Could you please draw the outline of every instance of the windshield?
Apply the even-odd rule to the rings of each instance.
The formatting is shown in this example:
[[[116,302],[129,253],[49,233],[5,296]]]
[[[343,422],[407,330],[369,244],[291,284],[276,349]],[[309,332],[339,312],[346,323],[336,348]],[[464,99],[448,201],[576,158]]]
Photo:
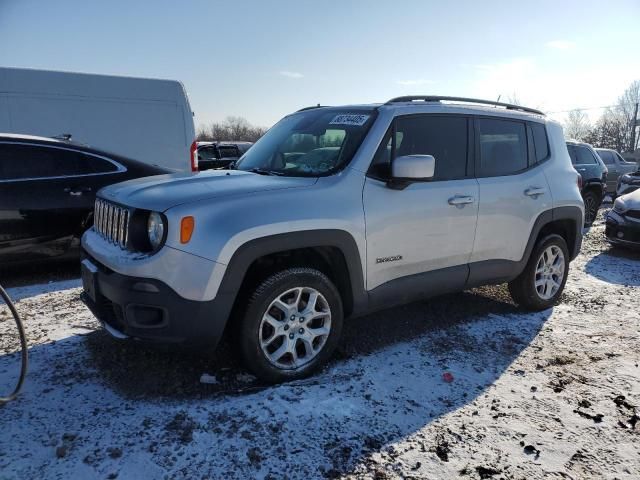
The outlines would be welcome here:
[[[238,160],[236,169],[268,174],[292,176],[320,176],[330,174],[347,164],[355,154],[376,116],[376,112],[373,108],[369,110],[346,110],[318,108],[294,114],[283,119],[272,128]]]

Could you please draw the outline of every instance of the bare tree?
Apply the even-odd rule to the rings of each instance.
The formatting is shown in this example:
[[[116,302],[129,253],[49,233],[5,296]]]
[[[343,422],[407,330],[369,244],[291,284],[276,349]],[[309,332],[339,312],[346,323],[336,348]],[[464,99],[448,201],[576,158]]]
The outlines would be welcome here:
[[[266,132],[266,128],[251,125],[247,120],[242,117],[236,116],[229,116],[222,122],[213,122],[207,125],[200,125],[197,132],[197,141],[247,141],[254,142],[262,136]]]
[[[521,100],[518,96],[516,92],[514,92],[510,95],[507,95],[504,101],[505,103],[509,103],[514,105],[523,106]]]
[[[607,108],[596,123],[594,128],[585,136],[584,141],[591,144],[596,147],[613,149],[621,152],[625,150],[625,144],[628,131],[628,126],[627,121],[623,114],[617,109]]]
[[[623,151],[633,152],[638,146],[638,137],[635,133],[636,129],[637,104],[640,103],[640,80],[636,80],[629,86],[618,100],[616,109],[623,118],[626,126],[624,133],[624,147]]]
[[[582,110],[574,109],[569,112],[567,119],[564,125],[565,137],[573,139],[580,141],[584,141],[591,131],[592,128],[588,117]]]

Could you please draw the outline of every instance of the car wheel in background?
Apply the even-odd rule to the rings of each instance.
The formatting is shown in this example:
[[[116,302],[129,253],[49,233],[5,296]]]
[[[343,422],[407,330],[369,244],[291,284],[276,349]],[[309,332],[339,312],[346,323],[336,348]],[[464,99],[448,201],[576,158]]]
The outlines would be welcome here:
[[[595,220],[597,216],[598,210],[601,202],[601,198],[593,191],[587,191],[583,196],[585,215],[585,226],[591,226]]]

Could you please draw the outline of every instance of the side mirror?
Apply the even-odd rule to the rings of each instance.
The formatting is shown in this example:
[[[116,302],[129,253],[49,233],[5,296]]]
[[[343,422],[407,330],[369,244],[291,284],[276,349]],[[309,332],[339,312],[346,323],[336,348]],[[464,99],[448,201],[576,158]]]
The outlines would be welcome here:
[[[421,155],[416,154],[397,157],[392,161],[392,177],[388,185],[392,188],[401,189],[405,188],[409,183],[417,181],[426,181],[433,178],[435,170],[435,158],[431,155]]]

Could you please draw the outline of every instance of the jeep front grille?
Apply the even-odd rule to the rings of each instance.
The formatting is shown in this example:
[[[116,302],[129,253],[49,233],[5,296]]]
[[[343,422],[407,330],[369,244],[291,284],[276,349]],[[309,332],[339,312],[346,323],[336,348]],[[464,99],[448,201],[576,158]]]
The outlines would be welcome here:
[[[98,198],[95,203],[94,216],[94,225],[95,231],[108,241],[114,244],[125,250],[127,245],[130,214],[129,210]]]

